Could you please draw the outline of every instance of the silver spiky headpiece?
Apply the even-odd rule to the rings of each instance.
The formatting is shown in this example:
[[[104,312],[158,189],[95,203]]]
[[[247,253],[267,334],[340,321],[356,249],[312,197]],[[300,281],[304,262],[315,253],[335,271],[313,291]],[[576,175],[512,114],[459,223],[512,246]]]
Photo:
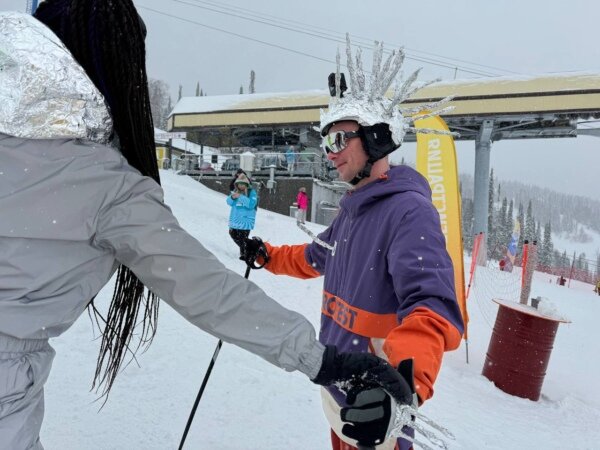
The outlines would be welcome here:
[[[441,114],[452,109],[452,107],[438,109],[453,98],[448,97],[436,102],[402,110],[397,106],[410,97],[418,90],[439,80],[433,80],[418,87],[413,86],[421,69],[417,70],[403,82],[399,74],[405,57],[404,50],[392,51],[382,66],[383,43],[375,42],[373,53],[373,63],[368,84],[362,64],[362,52],[359,47],[353,58],[349,34],[346,34],[346,44],[347,67],[349,78],[349,92],[342,94],[340,87],[341,74],[339,49],[336,57],[337,65],[335,80],[335,96],[331,97],[328,110],[321,110],[320,133],[325,135],[333,123],[348,120],[357,122],[362,126],[372,126],[379,123],[388,124],[396,148],[402,144],[405,133],[418,131],[411,125],[414,121]],[[418,133],[452,134],[446,132],[419,128]],[[387,95],[392,84],[396,85],[394,91]]]

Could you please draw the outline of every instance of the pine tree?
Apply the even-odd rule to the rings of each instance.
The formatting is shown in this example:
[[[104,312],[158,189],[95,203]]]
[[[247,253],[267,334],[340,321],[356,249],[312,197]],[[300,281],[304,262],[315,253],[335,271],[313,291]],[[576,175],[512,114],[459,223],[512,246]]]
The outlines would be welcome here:
[[[539,259],[541,265],[549,267],[553,265],[553,259],[554,249],[552,241],[551,230],[551,223],[547,222],[544,228],[543,241]]]
[[[201,89],[200,92],[200,96],[205,96],[206,95],[203,91],[203,89]]]
[[[522,249],[523,247],[525,229],[524,228],[525,223],[524,220],[524,210],[523,205],[520,201],[519,204],[518,209],[517,220],[519,221],[520,227],[520,233],[518,243],[518,249]]]
[[[167,112],[166,116],[170,115],[171,111],[173,110],[172,101],[171,97],[169,95],[167,107]]]
[[[473,199],[469,198],[465,198],[461,205],[462,219],[462,225],[463,243],[464,249],[470,252],[473,246],[473,237],[472,233],[473,221]]]
[[[243,87],[244,86],[240,86],[239,90],[239,94],[244,94]]]
[[[488,207],[488,230],[487,243],[488,251],[492,252],[487,254],[489,258],[493,258],[494,249],[497,240],[496,239],[494,223],[494,172],[492,167],[490,174],[489,184]]]
[[[182,96],[182,85],[179,85],[178,97],[178,101],[181,100]]]
[[[561,269],[562,267],[562,259],[561,254],[556,248],[553,252],[552,259],[552,267],[556,268],[557,269]]]
[[[561,267],[566,270],[567,269],[568,269],[570,265],[570,261],[567,255],[566,250],[564,250],[561,256]]]
[[[531,200],[529,200],[525,219],[524,230],[524,239],[531,242],[535,237],[535,221],[533,217],[532,206]]]
[[[199,82],[197,82],[196,91],[196,96],[200,96],[200,87]]]
[[[252,94],[256,93],[255,92],[255,74],[254,70],[251,70],[250,75],[249,93]]]
[[[151,111],[152,111],[152,117],[154,126],[165,131],[167,123],[167,118],[172,109],[170,103],[171,99],[168,93],[169,87],[167,83],[161,80],[149,78],[148,81],[148,88]]]
[[[507,229],[507,200],[505,196],[502,200],[501,207],[496,221],[497,229],[496,235],[497,237],[497,242],[498,256],[501,256],[508,244],[508,238],[510,233]]]

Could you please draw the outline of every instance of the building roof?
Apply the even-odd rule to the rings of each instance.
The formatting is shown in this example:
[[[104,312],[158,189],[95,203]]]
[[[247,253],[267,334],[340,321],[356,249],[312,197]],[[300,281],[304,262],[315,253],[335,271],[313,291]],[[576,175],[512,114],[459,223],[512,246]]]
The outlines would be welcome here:
[[[450,127],[461,131],[462,139],[472,139],[483,120],[495,120],[499,125],[494,139],[537,137],[563,137],[576,134],[577,120],[600,116],[600,73],[557,73],[534,76],[516,76],[447,81],[436,83],[421,89],[402,106],[412,106],[438,100],[453,94],[454,98],[449,104],[455,108],[442,116]],[[321,109],[327,108],[329,97],[326,89],[294,92],[193,97],[184,97],[176,105],[169,118],[169,129],[178,131],[206,129],[291,126],[295,125],[310,126],[318,124]]]

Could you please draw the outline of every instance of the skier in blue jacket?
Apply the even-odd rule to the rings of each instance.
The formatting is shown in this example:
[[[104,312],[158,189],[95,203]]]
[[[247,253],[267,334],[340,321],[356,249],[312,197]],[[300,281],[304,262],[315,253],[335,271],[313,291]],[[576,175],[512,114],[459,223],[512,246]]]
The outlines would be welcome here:
[[[229,220],[229,234],[240,249],[240,259],[244,260],[245,252],[245,242],[249,235],[255,224],[257,204],[258,200],[256,190],[252,188],[249,180],[245,174],[241,173],[235,181],[233,190],[226,200],[227,203],[231,208]]]

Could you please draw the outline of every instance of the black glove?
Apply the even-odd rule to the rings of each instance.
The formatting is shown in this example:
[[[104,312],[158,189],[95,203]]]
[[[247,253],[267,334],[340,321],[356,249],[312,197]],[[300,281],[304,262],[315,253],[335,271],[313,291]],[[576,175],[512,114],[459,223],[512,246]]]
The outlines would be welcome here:
[[[347,394],[346,401],[349,406],[341,410],[341,420],[348,423],[342,427],[342,432],[346,437],[356,440],[360,446],[374,446],[384,442],[396,425],[396,403],[410,405],[417,409],[418,398],[415,392],[413,378],[413,362],[411,358],[401,362],[397,371],[392,369],[396,373],[386,372],[381,374],[381,387],[367,387],[353,386]],[[415,418],[408,415],[405,423],[410,422]]]
[[[410,404],[412,400],[412,392],[409,385],[399,372],[382,359],[371,353],[338,353],[335,346],[327,345],[324,353],[322,365],[318,374],[312,381],[317,384],[328,385],[338,381],[350,381],[354,389],[362,390],[379,387],[383,388],[400,403]]]
[[[269,260],[269,256],[265,244],[259,237],[255,236],[251,239],[247,238],[244,241],[244,246],[243,253],[241,258],[245,261],[247,265],[253,269],[259,269],[263,267],[267,264]],[[262,259],[262,264],[258,265],[257,266],[256,261],[260,256]]]

